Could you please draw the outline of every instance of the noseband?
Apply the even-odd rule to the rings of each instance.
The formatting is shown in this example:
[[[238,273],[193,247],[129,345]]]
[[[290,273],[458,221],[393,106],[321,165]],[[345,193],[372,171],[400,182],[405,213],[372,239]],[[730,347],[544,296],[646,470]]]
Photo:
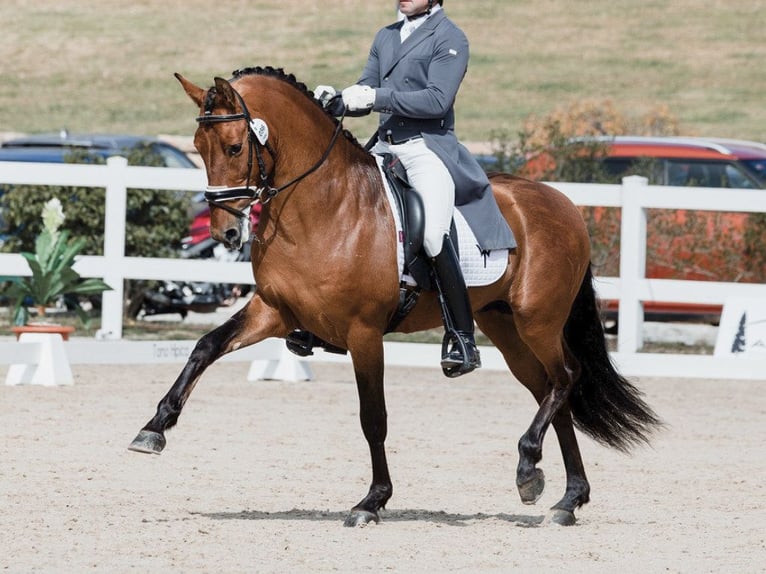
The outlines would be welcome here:
[[[208,185],[204,195],[206,201],[212,206],[221,208],[242,220],[246,220],[249,207],[258,202],[266,204],[282,191],[294,185],[318,169],[328,157],[342,129],[342,121],[345,114],[345,110],[337,124],[329,145],[319,160],[307,171],[285,184],[277,188],[272,186],[273,174],[267,174],[262,149],[266,149],[276,167],[276,154],[268,139],[268,128],[264,121],[258,118],[253,119],[241,95],[232,87],[233,91],[242,110],[241,113],[213,115],[209,110],[195,119],[199,123],[223,123],[244,120],[248,126],[248,172],[245,186],[233,187]],[[245,210],[238,210],[226,205],[228,201],[247,199],[251,202]],[[257,161],[261,186],[251,187],[254,155]]]

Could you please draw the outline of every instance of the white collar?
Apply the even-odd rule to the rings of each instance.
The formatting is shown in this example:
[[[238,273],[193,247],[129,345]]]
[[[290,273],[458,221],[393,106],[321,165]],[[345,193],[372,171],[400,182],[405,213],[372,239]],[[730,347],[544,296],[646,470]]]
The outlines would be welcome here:
[[[403,42],[418,28],[425,23],[425,21],[435,13],[442,9],[441,4],[436,4],[431,9],[430,13],[412,20],[410,20],[405,17],[401,18],[404,20],[400,33],[401,42]]]

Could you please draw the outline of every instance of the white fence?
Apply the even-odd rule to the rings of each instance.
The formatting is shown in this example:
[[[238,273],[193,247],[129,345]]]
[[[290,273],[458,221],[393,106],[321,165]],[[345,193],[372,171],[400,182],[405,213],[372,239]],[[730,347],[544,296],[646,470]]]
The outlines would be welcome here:
[[[651,301],[722,304],[731,296],[766,299],[766,285],[646,279],[646,209],[651,208],[754,212],[766,212],[766,191],[754,190],[683,188],[649,186],[643,177],[629,177],[620,185],[602,185],[559,183],[553,184],[579,205],[621,207],[621,228],[620,277],[599,277],[596,286],[600,298],[620,300],[618,350],[612,357],[625,374],[651,376],[690,376],[731,378],[766,379],[766,358],[658,354],[638,353],[643,343],[643,303]],[[126,189],[135,188],[202,191],[205,185],[204,170],[138,167],[128,167],[125,158],[113,157],[103,166],[33,164],[9,162],[0,162],[0,184],[56,185],[106,188],[106,208],[103,256],[81,256],[76,268],[84,277],[102,277],[115,290],[104,292],[101,327],[96,337],[111,348],[122,338],[123,279],[167,279],[250,283],[252,279],[249,263],[227,263],[214,261],[125,257]],[[0,254],[0,274],[14,276],[30,275],[26,261],[18,254]],[[14,353],[6,344],[0,344],[0,362],[8,362]],[[502,366],[491,350],[486,350],[489,368]],[[67,344],[73,358],[86,355],[75,350],[76,341]],[[101,341],[86,342],[89,350]],[[146,359],[151,360],[151,353],[143,353]]]

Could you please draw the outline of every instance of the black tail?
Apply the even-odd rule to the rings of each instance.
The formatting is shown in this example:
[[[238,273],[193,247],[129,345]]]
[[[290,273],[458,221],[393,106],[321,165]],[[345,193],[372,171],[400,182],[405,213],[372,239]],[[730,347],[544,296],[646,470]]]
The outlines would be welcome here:
[[[660,419],[644,401],[641,392],[617,372],[608,353],[606,341],[593,287],[593,276],[590,268],[588,268],[565,326],[564,334],[567,345],[581,364],[581,375],[574,385],[569,400],[575,426],[598,442],[623,451],[642,443],[648,443],[651,432],[662,425]]]

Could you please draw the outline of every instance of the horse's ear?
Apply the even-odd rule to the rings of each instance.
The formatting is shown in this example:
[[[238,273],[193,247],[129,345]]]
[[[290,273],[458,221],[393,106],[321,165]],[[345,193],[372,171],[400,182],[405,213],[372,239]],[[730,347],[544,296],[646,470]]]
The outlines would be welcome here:
[[[205,96],[205,90],[197,86],[176,72],[175,77],[181,84],[185,92],[198,107],[202,107]]]
[[[214,81],[216,93],[223,98],[227,107],[233,110],[237,108],[237,99],[235,95],[234,90],[230,83],[226,80],[215,76]]]

